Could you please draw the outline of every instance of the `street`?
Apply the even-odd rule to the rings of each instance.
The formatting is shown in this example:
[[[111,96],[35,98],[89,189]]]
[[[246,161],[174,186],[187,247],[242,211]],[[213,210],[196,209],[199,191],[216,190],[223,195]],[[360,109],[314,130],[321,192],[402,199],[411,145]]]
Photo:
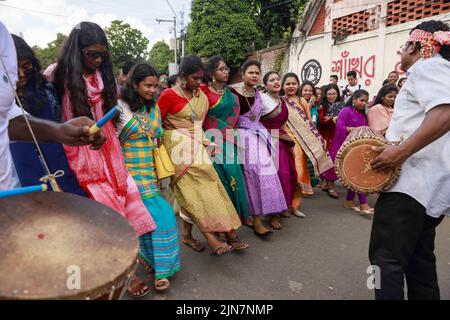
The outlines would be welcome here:
[[[171,279],[171,288],[162,294],[156,293],[151,285],[152,292],[142,299],[158,300],[175,299],[214,299],[238,299],[271,299],[294,300],[298,299],[315,300],[327,299],[334,300],[373,300],[374,293],[366,287],[368,276],[367,270],[369,266],[368,253],[368,245],[372,220],[342,208],[342,203],[346,192],[341,186],[338,190],[341,196],[339,200],[332,199],[319,189],[315,188],[315,195],[304,200],[302,209],[308,217],[304,219],[293,217],[282,219],[283,229],[275,232],[269,239],[265,240],[256,237],[250,228],[242,226],[238,234],[250,244],[250,248],[244,253],[234,253],[221,257],[210,256],[208,249],[198,254],[182,244],[182,270]],[[438,273],[442,299],[450,299],[450,223],[449,219],[445,219],[437,229],[436,250]],[[370,195],[369,202],[371,206],[375,203],[376,197]],[[204,242],[195,227],[195,237]],[[139,269],[139,274],[145,275],[145,271]],[[124,299],[131,299],[126,294]]]

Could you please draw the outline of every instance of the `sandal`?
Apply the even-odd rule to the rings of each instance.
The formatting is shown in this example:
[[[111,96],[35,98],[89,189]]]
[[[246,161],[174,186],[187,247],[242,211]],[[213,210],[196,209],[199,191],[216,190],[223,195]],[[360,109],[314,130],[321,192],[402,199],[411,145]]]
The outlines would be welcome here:
[[[166,290],[170,287],[170,283],[168,279],[167,278],[163,278],[161,279],[155,279],[154,284],[156,290],[158,291],[162,291]]]
[[[374,208],[368,208],[370,209],[359,210],[360,214],[364,215],[371,216],[374,214]]]
[[[197,252],[201,252],[205,250],[205,246],[200,243],[197,239],[195,239],[190,235],[183,235],[183,239],[182,243],[189,247],[195,251]],[[192,241],[187,241],[190,240]]]
[[[233,247],[233,250],[240,251],[240,250],[244,250],[248,248],[249,248],[249,244],[246,242],[242,240],[237,237],[235,237],[235,238],[227,240],[227,243]]]
[[[327,192],[330,197],[334,199],[338,199],[339,197],[339,196],[335,190],[333,189],[328,189],[328,191]]]
[[[356,206],[350,206],[344,205],[344,208],[352,211],[360,212],[360,208]]]
[[[212,250],[211,255],[214,256],[222,256],[227,254],[233,251],[234,249],[235,248],[231,245],[227,245],[229,246],[223,245],[225,246],[220,246]]]
[[[139,261],[139,262],[147,272],[152,273],[154,273],[154,271],[150,264],[142,257],[140,255],[138,259]]]
[[[275,230],[281,230],[282,228],[282,226],[280,222],[275,220],[271,220],[270,222],[270,226]]]
[[[134,275],[127,289],[128,293],[135,298],[140,298],[146,295],[150,292],[150,288],[142,281],[136,276]]]

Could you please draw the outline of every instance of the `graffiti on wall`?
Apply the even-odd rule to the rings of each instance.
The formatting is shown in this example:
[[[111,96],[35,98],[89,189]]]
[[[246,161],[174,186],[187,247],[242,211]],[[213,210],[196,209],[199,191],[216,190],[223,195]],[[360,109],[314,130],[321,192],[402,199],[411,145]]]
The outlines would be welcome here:
[[[398,55],[400,60],[396,63],[395,68],[394,70],[397,71],[400,76],[406,74],[406,72],[404,72],[401,68],[401,51],[397,51],[397,55]]]
[[[346,79],[346,72],[354,70],[358,74],[358,78],[365,78],[365,86],[368,87],[372,84],[373,79],[375,78],[375,74],[376,56],[372,55],[368,57],[361,56],[357,57],[351,56],[349,51],[342,51],[338,59],[332,61],[331,71],[339,76],[340,79]]]

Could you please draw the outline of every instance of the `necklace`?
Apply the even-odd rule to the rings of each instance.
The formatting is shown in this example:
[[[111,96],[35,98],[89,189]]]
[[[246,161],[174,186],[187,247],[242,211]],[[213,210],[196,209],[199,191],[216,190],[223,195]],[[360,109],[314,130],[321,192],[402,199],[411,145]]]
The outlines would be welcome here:
[[[197,104],[196,102],[193,107],[190,100],[187,98],[182,89],[179,85],[178,87],[182,95],[187,101],[191,109],[192,113],[191,119],[193,123],[194,122],[198,119],[198,116],[195,111],[195,108]],[[192,99],[192,101],[195,97],[194,93],[191,94],[193,95]]]
[[[248,98],[249,97],[256,97],[256,93],[254,89],[251,90],[253,91],[249,91],[245,88],[245,84],[240,87],[242,94],[242,95],[245,99],[249,108],[250,114],[249,118],[252,122],[256,121],[257,117],[256,114],[253,113],[252,106],[249,101]]]
[[[210,88],[214,91],[219,95],[222,96],[225,92],[226,88],[225,87],[221,89],[217,89],[212,85],[210,85]]]
[[[245,88],[245,86],[242,87],[242,92],[245,97],[255,97],[256,95],[255,91],[254,89],[250,90],[250,91]]]
[[[274,97],[276,96],[274,96],[269,92],[267,92],[268,96],[273,100],[279,104],[281,101],[280,97],[278,96]]]
[[[135,117],[138,121],[139,122],[141,127],[144,131],[144,134],[147,136],[149,133],[152,137],[154,133],[153,130],[150,130],[152,125],[152,124],[149,118],[149,114],[147,111],[147,110],[146,106],[144,106],[138,111],[133,113]]]

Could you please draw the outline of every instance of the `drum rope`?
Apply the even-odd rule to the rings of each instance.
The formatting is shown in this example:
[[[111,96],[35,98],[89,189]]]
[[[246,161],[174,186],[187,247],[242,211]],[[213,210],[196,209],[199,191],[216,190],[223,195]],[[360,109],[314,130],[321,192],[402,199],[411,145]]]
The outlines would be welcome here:
[[[0,60],[13,93],[19,106],[22,110],[22,114],[26,122],[29,131],[31,135],[37,151],[38,152],[38,156],[43,167],[46,173],[46,175],[41,178],[40,177],[40,181],[45,183],[49,182],[54,192],[63,192],[55,179],[61,177],[65,174],[63,170],[59,170],[52,174],[50,170],[40,147],[36,137],[27,117],[25,110],[20,100],[14,87],[7,69],[2,56],[0,54]]]

